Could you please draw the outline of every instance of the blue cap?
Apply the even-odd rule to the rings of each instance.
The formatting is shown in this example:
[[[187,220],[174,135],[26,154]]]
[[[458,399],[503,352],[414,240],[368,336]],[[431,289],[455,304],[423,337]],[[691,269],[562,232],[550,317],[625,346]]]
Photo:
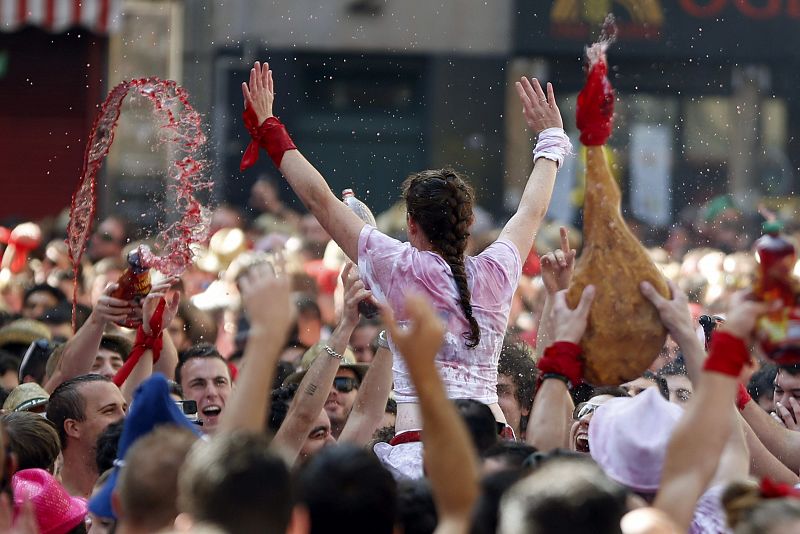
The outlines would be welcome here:
[[[146,435],[159,426],[166,424],[187,428],[200,436],[201,432],[198,427],[185,416],[170,396],[167,380],[163,374],[158,373],[152,375],[137,388],[132,403],[125,420],[117,451],[117,458],[114,463],[113,471],[108,479],[102,487],[89,501],[89,511],[96,516],[116,519],[111,504],[111,495],[116,486],[120,470],[128,450],[138,439]]]

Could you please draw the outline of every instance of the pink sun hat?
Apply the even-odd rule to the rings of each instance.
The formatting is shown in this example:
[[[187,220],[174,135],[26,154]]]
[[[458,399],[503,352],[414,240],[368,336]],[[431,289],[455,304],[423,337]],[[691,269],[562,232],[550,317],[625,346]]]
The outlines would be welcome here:
[[[589,426],[589,444],[591,456],[611,479],[635,491],[651,493],[656,492],[659,486],[668,443],[675,427],[683,413],[682,409],[663,398],[657,388],[648,388],[634,398],[614,398],[597,408]]]
[[[12,485],[14,496],[14,504],[15,512],[19,511],[25,502],[31,501],[37,522],[41,534],[66,534],[84,521],[87,514],[87,500],[77,497],[71,497],[59,482],[48,472],[42,469],[27,469],[18,472],[12,476]]]

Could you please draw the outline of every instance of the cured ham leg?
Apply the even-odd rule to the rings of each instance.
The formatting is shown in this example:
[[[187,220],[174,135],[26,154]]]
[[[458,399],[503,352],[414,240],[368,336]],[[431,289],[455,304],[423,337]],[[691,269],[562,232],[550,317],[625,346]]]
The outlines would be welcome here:
[[[594,284],[596,291],[582,345],[585,362],[585,378],[589,383],[599,385],[617,385],[638,377],[652,364],[665,342],[667,333],[654,306],[641,295],[639,286],[642,281],[649,281],[662,296],[669,297],[670,293],[666,280],[627,226],[621,215],[621,192],[611,172],[602,147],[610,136],[613,116],[614,93],[606,76],[605,44],[597,43],[589,49],[590,68],[586,84],[578,98],[577,120],[582,143],[587,146],[586,187],[584,210],[584,247],[567,294],[567,302],[571,308],[576,308],[585,285]]]

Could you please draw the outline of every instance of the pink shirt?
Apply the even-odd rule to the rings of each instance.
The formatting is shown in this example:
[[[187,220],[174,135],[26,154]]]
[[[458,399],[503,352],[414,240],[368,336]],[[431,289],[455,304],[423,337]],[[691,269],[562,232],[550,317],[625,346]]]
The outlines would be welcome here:
[[[361,277],[377,298],[391,305],[400,327],[408,323],[404,308],[405,295],[415,292],[427,296],[446,326],[445,341],[435,360],[450,398],[469,398],[488,404],[497,403],[497,367],[514,293],[521,273],[521,260],[516,247],[509,241],[499,239],[478,256],[465,258],[465,267],[474,315],[480,328],[481,338],[477,347],[469,349],[462,334],[470,330],[460,306],[458,293],[449,265],[436,253],[418,250],[409,244],[394,240],[367,224],[359,236],[358,260]],[[393,367],[395,398],[397,402],[418,402],[404,359],[395,357]],[[391,338],[388,343],[394,355],[399,354]]]

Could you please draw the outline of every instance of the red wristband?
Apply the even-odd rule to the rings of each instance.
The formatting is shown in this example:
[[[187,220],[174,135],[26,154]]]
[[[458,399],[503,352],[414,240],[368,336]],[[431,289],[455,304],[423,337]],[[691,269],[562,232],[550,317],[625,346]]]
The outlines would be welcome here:
[[[240,164],[240,171],[244,171],[255,164],[259,157],[259,147],[265,149],[276,167],[279,167],[285,151],[297,149],[284,126],[277,117],[269,117],[259,126],[257,117],[252,107],[248,106],[243,113],[243,119],[246,127],[251,136],[252,140],[246,149]]]
[[[137,332],[136,339],[132,350],[122,367],[118,370],[112,381],[120,388],[138,363],[142,356],[148,349],[152,350],[153,356],[153,364],[159,360],[161,351],[163,347],[162,326],[162,319],[166,304],[165,300],[161,298],[153,315],[150,320],[151,334],[146,334],[143,329],[143,325],[138,327]]]
[[[750,356],[748,348],[743,340],[724,331],[716,331],[713,335],[711,343],[709,355],[704,365],[704,370],[716,372],[730,376],[735,378],[739,376],[744,366],[750,362]]]
[[[573,387],[579,384],[583,381],[583,362],[580,358],[581,352],[580,346],[574,343],[563,341],[558,341],[549,346],[545,351],[543,356],[539,361],[537,366],[542,375],[553,374],[559,375],[565,377]]]
[[[736,405],[739,411],[742,411],[747,404],[752,398],[743,384],[739,383],[739,386],[736,399]]]

